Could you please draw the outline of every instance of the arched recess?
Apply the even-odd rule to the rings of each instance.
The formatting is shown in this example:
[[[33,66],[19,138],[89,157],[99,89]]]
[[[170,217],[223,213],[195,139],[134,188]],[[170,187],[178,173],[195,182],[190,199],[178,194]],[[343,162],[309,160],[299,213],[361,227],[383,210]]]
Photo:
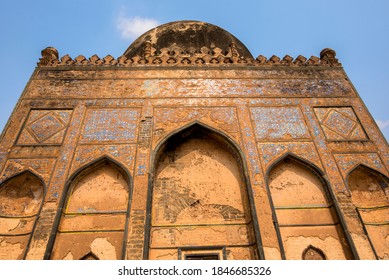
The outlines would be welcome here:
[[[351,241],[344,229],[344,224],[341,220],[338,208],[326,181],[323,177],[323,173],[314,165],[292,154],[286,154],[271,166],[267,173],[267,184],[269,196],[273,209],[273,216],[283,257],[285,259],[301,259],[304,251],[307,247],[312,246],[320,250],[330,259],[354,259]]]
[[[0,259],[24,259],[27,252],[31,237],[35,227],[35,224],[41,208],[45,190],[43,180],[30,171],[25,171],[8,179],[0,184]]]
[[[302,259],[305,260],[325,260],[327,259],[324,254],[320,249],[313,247],[315,246],[309,245],[304,251],[302,255]]]
[[[231,259],[252,259],[263,258],[263,253],[258,225],[251,188],[243,154],[236,144],[226,135],[203,124],[195,122],[169,135],[156,148],[152,157],[149,193],[145,243],[145,259],[160,259],[164,258],[175,259],[188,253],[214,254],[218,255],[220,251],[226,252],[224,258]]]
[[[130,198],[130,176],[122,166],[114,160],[106,156],[93,162],[77,171],[69,180],[65,189],[65,194],[57,215],[57,228],[54,233],[55,238],[50,257],[52,259],[73,259],[77,260],[85,258],[85,256],[93,256],[97,259],[106,259],[110,260],[123,259],[125,254],[125,247]]]
[[[362,222],[366,233],[370,241],[377,258],[380,259],[389,259],[389,179],[378,171],[364,165],[357,165],[349,174],[347,179],[352,201]]]

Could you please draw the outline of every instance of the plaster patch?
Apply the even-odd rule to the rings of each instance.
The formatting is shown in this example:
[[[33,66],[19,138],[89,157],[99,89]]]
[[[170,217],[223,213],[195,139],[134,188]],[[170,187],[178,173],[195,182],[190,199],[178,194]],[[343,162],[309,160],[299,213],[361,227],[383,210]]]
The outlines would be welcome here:
[[[280,252],[278,248],[268,247],[263,247],[264,251],[264,253],[266,260],[281,260],[281,256]]]
[[[96,238],[91,244],[90,248],[93,253],[101,260],[115,260],[117,259],[115,247],[106,239],[108,238]]]

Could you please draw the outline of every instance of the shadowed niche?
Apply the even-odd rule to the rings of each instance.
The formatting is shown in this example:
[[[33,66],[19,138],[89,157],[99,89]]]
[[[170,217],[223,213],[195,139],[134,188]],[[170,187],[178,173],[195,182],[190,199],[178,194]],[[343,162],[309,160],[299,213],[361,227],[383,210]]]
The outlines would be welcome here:
[[[305,260],[326,260],[326,258],[324,254],[321,250],[310,245],[309,247],[305,249],[302,255],[302,259]]]

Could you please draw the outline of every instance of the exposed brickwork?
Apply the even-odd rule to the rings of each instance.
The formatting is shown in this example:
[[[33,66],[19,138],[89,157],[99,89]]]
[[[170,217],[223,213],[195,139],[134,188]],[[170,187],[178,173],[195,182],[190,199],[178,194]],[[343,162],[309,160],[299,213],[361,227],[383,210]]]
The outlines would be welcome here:
[[[144,229],[145,219],[145,210],[132,209],[130,213],[129,232],[129,237],[127,241],[127,254],[126,258],[133,260],[138,260],[143,258],[144,238],[145,233]]]

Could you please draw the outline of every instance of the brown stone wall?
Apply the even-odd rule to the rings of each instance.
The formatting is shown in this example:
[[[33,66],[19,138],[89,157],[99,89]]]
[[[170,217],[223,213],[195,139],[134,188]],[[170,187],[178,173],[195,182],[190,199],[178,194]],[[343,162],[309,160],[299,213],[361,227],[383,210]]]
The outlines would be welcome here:
[[[256,258],[258,253],[251,243],[260,242],[266,259],[280,259],[282,254],[272,217],[273,213],[267,187],[269,172],[280,159],[291,154],[320,169],[335,199],[333,205],[340,208],[338,225],[316,234],[307,227],[295,234],[292,228],[286,228],[280,234],[289,237],[285,241],[288,258],[301,258],[305,248],[334,247],[334,255],[325,253],[327,258],[344,258],[339,242],[339,232],[346,230],[344,239],[351,252],[347,258],[359,257],[365,259],[375,258],[373,246],[380,258],[387,258],[386,248],[389,232],[387,214],[380,214],[380,233],[373,233],[374,229],[366,227],[371,236],[370,241],[355,207],[347,180],[350,172],[362,164],[388,177],[389,151],[387,144],[370,115],[340,67],[314,66],[257,66],[189,67],[146,67],[74,66],[39,67],[34,73],[1,137],[0,154],[0,188],[4,188],[8,179],[26,170],[42,179],[45,188],[41,210],[31,239],[24,240],[4,235],[5,227],[0,224],[0,237],[11,240],[3,244],[13,252],[3,258],[20,258],[24,249],[26,259],[59,258],[84,258],[90,250],[94,257],[118,258],[125,242],[126,259],[157,258],[177,259],[179,255],[177,247],[190,244],[192,227],[178,235],[179,228],[173,225],[154,234],[155,212],[159,207],[154,202],[161,194],[148,198],[150,191],[160,185],[151,185],[156,151],[160,143],[184,127],[197,123],[213,129],[234,142],[242,154],[243,177],[248,189],[244,191],[239,205],[236,193],[227,204],[243,213],[244,219],[251,217],[258,224],[250,229],[237,225],[226,226],[216,234],[212,228],[195,227],[199,237],[213,235],[216,241],[210,241],[230,259]],[[61,215],[71,182],[77,172],[83,170],[103,157],[107,157],[120,165],[129,178],[129,209],[125,219],[118,222],[125,225],[122,233],[90,233],[68,240],[60,231]],[[70,254],[68,248],[70,243],[83,244],[83,252]],[[174,248],[165,245],[178,236],[180,240]],[[163,254],[152,249],[159,242],[165,249]],[[214,179],[224,183],[230,177],[215,175]],[[236,242],[246,242],[246,247],[227,247]],[[319,214],[324,223],[330,214]],[[307,214],[301,214],[295,217],[305,221]],[[193,242],[194,248],[203,246],[202,242]],[[222,204],[209,198],[208,204]],[[201,199],[203,190],[196,189]]]

